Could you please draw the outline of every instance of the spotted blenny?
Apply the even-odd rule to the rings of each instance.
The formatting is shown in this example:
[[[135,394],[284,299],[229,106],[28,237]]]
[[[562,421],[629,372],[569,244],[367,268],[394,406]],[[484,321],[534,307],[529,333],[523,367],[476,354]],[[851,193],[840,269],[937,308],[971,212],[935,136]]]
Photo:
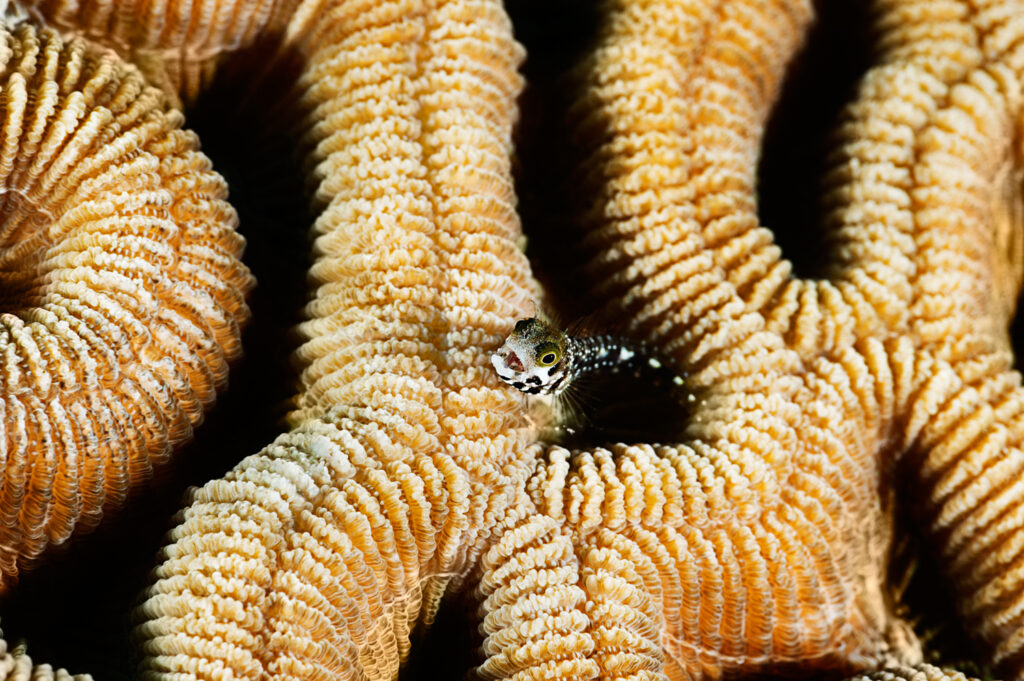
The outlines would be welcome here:
[[[666,364],[645,346],[622,338],[607,334],[577,335],[557,329],[540,318],[533,317],[519,320],[500,348],[491,355],[491,363],[501,379],[524,393],[557,397],[574,385],[576,381],[590,374],[599,372],[620,373],[629,372],[637,376],[651,375],[659,381],[664,379],[676,389],[685,386],[685,378],[671,371]]]

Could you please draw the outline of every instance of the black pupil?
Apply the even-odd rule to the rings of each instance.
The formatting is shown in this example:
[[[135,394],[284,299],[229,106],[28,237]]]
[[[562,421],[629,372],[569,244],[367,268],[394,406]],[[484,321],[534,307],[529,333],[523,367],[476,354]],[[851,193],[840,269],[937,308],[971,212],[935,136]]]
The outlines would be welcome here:
[[[555,361],[555,357],[554,353],[547,353],[541,359],[542,363],[547,364],[553,363]]]

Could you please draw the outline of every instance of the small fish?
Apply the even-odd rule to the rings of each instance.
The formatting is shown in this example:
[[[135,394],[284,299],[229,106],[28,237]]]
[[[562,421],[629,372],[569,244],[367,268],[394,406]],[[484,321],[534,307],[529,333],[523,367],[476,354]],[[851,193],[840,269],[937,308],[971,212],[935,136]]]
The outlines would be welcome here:
[[[565,392],[580,378],[593,372],[604,371],[615,373],[629,371],[638,376],[651,373],[659,378],[669,375],[671,384],[679,388],[685,383],[682,377],[671,373],[667,365],[645,346],[625,339],[609,335],[574,335],[558,330],[537,317],[519,320],[503,344],[491,357],[491,363],[502,380],[526,394],[558,396]]]
[[[517,321],[513,330],[499,349],[492,354],[491,362],[500,378],[520,391],[531,394],[558,395],[567,389],[574,375],[573,354],[569,347],[569,336],[535,317]]]

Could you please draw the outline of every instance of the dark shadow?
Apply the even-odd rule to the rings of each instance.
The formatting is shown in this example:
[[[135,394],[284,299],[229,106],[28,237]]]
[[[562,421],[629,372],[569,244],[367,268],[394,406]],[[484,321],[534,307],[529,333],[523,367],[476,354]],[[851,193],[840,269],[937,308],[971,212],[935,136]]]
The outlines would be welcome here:
[[[922,502],[925,496],[917,481],[921,478],[916,470],[920,465],[920,455],[911,452],[901,460],[895,471],[894,544],[892,548],[887,579],[895,612],[908,621],[923,644],[926,662],[939,666],[952,667],[978,678],[993,678],[991,669],[980,666],[976,661],[984,658],[957,613],[953,596],[958,591],[940,568],[942,561],[933,547],[941,542],[941,537],[925,537],[923,530],[932,521],[923,513]]]
[[[586,282],[579,272],[583,256],[578,246],[581,231],[575,219],[580,207],[588,199],[573,187],[570,179],[579,160],[572,142],[568,110],[576,94],[576,83],[569,73],[594,43],[599,26],[599,4],[590,0],[567,0],[554,4],[540,0],[511,0],[506,6],[514,24],[515,37],[525,46],[528,56],[521,70],[527,83],[519,102],[520,118],[515,134],[514,174],[519,212],[534,273],[551,297],[545,303],[547,309],[565,320],[578,319],[591,311]]]
[[[1020,314],[1022,297],[1018,295],[1016,310],[1009,327],[1009,333],[1014,357],[1013,366],[1014,370],[1020,372],[1024,369],[1024,315]]]
[[[1011,346],[1013,353],[1013,370],[1020,372],[1024,372],[1024,314],[1021,314],[1022,306],[1024,302],[1024,289],[1017,296],[1014,312],[1009,325],[1008,330]],[[1024,193],[1024,186],[1020,189]]]
[[[435,621],[427,628],[420,627],[413,633],[411,654],[399,675],[399,681],[457,681],[472,677],[472,670],[482,662],[479,650],[482,640],[478,632],[477,602],[472,593],[473,587],[466,584],[459,593],[448,593],[443,600]]]
[[[627,372],[604,372],[579,379],[565,399],[567,403],[562,409],[565,413],[564,427],[546,434],[546,439],[569,448],[588,449],[622,443],[642,442],[668,444],[678,442],[682,439],[694,402],[699,398],[686,388],[685,382],[678,386],[674,385],[672,372],[664,370],[659,372],[645,371],[638,375]]]
[[[827,169],[827,157],[831,149],[830,135],[844,106],[852,100],[857,83],[870,65],[873,50],[870,29],[869,3],[858,0],[833,0],[815,2],[816,20],[804,47],[787,70],[781,94],[767,124],[757,174],[758,213],[761,223],[772,230],[784,256],[793,263],[795,276],[814,277],[821,274],[821,254],[826,241],[821,228],[821,181]]]

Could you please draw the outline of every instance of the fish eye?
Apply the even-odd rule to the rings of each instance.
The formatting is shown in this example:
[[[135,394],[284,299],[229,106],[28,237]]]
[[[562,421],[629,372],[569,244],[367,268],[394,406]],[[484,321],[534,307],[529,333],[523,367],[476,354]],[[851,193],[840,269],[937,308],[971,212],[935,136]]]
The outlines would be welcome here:
[[[515,332],[524,332],[528,325],[529,325],[530,321],[529,319],[522,319],[517,321],[514,328]]]
[[[548,342],[538,345],[536,349],[537,353],[537,364],[542,367],[546,367],[554,365],[560,357],[561,351],[555,343]]]

